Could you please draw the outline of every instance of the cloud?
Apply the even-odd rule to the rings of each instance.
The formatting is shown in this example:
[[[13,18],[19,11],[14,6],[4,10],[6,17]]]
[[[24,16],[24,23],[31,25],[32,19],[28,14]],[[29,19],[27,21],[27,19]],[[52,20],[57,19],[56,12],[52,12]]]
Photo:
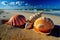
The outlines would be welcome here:
[[[23,1],[17,1],[16,3],[17,5],[21,5],[25,2]]]
[[[15,5],[15,2],[10,2],[10,5]]]
[[[6,1],[2,1],[1,4],[6,5],[7,5],[8,2]]]
[[[25,3],[25,5],[28,5],[28,3]]]

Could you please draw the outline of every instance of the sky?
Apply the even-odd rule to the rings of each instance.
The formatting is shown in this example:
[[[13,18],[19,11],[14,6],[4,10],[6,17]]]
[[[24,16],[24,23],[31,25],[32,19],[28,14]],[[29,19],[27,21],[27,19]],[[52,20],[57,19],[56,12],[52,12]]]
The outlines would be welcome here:
[[[0,9],[60,9],[60,0],[0,0]]]

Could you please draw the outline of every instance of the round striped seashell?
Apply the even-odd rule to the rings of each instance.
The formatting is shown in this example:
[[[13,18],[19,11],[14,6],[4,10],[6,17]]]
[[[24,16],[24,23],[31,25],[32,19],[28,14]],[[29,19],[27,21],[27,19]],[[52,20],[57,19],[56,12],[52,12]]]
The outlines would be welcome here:
[[[25,24],[26,22],[26,20],[24,16],[22,15],[16,15],[12,16],[8,22],[5,24],[13,25],[11,26],[16,26],[20,27],[20,26]]]
[[[49,18],[43,17],[41,17],[37,19],[34,23],[34,30],[37,32],[47,33],[51,31],[54,27],[54,25],[53,21]]]

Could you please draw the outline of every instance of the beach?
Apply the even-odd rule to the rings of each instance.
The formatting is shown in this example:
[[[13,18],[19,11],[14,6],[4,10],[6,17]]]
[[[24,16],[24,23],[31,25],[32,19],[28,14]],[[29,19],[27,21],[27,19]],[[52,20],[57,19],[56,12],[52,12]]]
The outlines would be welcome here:
[[[27,29],[15,28],[10,28],[13,26],[2,24],[0,23],[1,24],[0,29],[0,39],[3,40],[60,40],[60,16],[58,16],[47,14],[42,14],[43,17],[45,17],[49,18],[53,20],[55,26],[54,27],[54,28],[49,35],[38,33],[33,30],[35,29]],[[24,15],[26,18],[26,20],[29,19],[30,16],[36,14],[33,12],[24,12],[12,11],[13,12],[5,13],[0,14],[0,21],[2,19],[9,20],[12,16],[17,14]],[[3,18],[3,16],[4,16],[4,17]]]

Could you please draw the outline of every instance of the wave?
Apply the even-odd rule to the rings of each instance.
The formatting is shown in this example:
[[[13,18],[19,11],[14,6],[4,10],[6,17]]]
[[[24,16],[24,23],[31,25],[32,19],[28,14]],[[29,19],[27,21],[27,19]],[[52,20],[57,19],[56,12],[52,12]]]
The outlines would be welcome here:
[[[60,11],[44,11],[45,14],[49,14],[53,15],[60,16]]]
[[[15,11],[15,12],[34,12],[35,13],[35,12],[40,12],[36,10],[4,10],[8,12],[12,12]],[[52,15],[60,16],[60,11],[44,11],[45,14],[51,14]],[[41,11],[41,10],[40,10]]]

